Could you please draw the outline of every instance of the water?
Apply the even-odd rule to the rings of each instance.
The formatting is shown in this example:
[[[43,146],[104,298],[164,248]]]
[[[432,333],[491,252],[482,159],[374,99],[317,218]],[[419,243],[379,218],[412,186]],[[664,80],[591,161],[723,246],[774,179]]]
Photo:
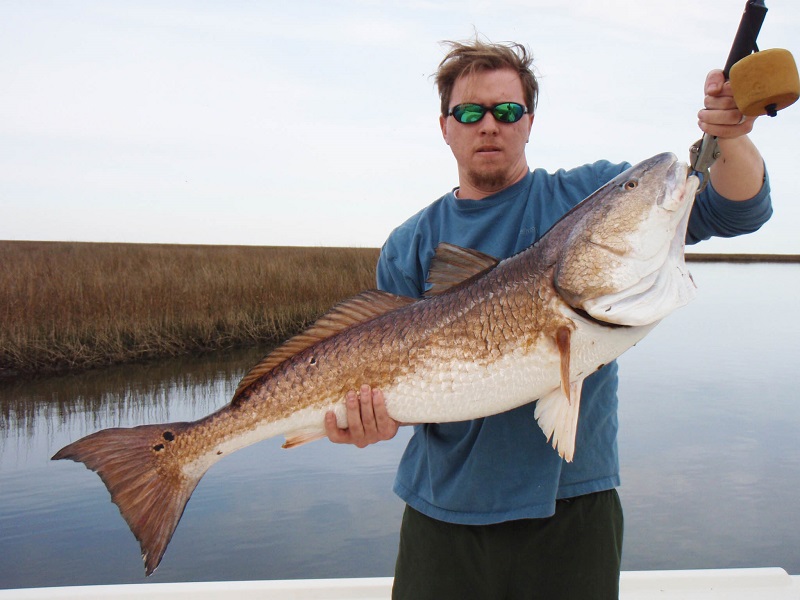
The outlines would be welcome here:
[[[800,357],[800,323],[795,300],[800,294],[800,265],[692,264],[699,291],[698,300],[673,315],[621,359],[620,445],[626,526],[623,565],[625,570],[778,566],[800,575],[800,514],[795,507],[800,485],[800,394],[793,379]],[[244,371],[261,356],[258,350],[118,368],[0,388],[0,588],[133,582],[144,581],[138,546],[96,474],[73,462],[48,460],[61,446],[99,428],[198,418],[227,403]],[[269,440],[229,456],[205,475],[193,496],[153,582],[385,576],[392,574],[403,504],[390,492],[394,471],[410,431],[405,428],[394,441],[360,450],[319,441],[287,452],[279,448],[281,440]]]

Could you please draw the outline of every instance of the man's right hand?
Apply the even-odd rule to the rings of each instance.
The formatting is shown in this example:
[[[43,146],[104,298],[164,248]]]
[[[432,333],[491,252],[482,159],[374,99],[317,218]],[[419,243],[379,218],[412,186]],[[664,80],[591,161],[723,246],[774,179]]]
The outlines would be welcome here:
[[[325,419],[325,429],[328,437],[333,443],[352,444],[360,448],[382,441],[392,439],[398,431],[400,424],[388,415],[383,394],[379,389],[372,390],[369,385],[362,385],[358,392],[351,390],[346,394],[346,403],[348,426],[345,430],[338,427],[336,416],[332,411],[327,413]]]

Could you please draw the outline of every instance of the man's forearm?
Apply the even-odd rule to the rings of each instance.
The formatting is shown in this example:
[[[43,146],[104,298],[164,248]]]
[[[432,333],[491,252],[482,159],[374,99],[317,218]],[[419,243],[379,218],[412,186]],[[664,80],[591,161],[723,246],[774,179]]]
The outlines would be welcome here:
[[[710,170],[711,183],[716,191],[725,198],[737,201],[747,200],[757,195],[763,184],[765,173],[763,160],[757,148],[746,135],[732,139],[718,138],[721,154]]]

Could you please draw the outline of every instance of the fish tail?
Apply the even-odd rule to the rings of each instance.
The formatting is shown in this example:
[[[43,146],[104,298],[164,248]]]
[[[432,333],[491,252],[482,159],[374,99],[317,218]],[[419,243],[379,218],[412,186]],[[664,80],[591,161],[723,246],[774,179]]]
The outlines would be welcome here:
[[[158,566],[189,499],[206,469],[184,469],[185,458],[181,460],[178,455],[180,434],[187,429],[189,423],[170,423],[129,428],[110,428],[92,434],[64,447],[53,456],[52,460],[67,459],[82,463],[89,469],[97,472],[109,491],[114,502],[140,544],[146,575],[151,575]]]

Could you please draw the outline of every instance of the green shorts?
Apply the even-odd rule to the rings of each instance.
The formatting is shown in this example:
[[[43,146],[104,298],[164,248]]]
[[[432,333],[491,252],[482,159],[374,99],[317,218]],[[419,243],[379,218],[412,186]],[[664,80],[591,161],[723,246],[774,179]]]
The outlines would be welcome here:
[[[608,490],[557,502],[555,514],[550,518],[518,520],[483,526],[451,524],[430,518],[407,506],[403,518],[392,600],[559,600],[618,599],[623,530],[622,510],[617,490]]]

